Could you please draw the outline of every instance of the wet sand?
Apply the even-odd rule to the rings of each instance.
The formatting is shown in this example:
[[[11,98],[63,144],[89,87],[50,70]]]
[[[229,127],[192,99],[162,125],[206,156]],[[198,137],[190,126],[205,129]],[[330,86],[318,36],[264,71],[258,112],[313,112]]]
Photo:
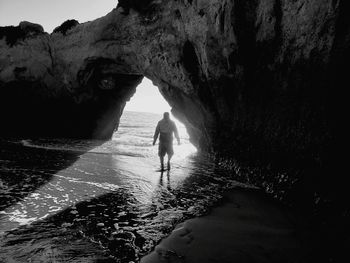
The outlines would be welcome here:
[[[234,174],[227,172],[203,156],[174,157],[172,170],[164,173],[156,172],[159,162],[154,152],[149,153],[152,157],[133,156],[105,151],[111,148],[118,148],[107,142],[100,147],[93,144],[90,151],[88,147],[80,151],[79,142],[74,142],[75,148],[62,150],[61,144],[29,147],[20,143],[3,143],[0,152],[0,262],[104,262],[108,260],[115,262],[138,262],[142,256],[147,255],[159,241],[172,231],[175,225],[189,218],[203,214],[220,200],[225,189],[240,185],[235,179]]]
[[[288,209],[275,202],[256,190],[236,189],[227,193],[224,204],[213,209],[209,215],[188,220],[178,225],[169,237],[160,242],[152,253],[141,260],[142,263],[163,263],[168,262],[185,263],[211,263],[218,262],[222,263],[235,262],[309,262],[307,252],[303,246],[306,241],[300,228],[300,219]]]
[[[237,175],[203,156],[195,155],[174,159],[171,171],[163,173],[155,172],[158,162],[157,158],[123,155],[105,151],[110,142],[105,145],[91,147],[92,151],[77,151],[28,147],[18,144],[2,144],[0,151],[0,262],[119,262],[123,263],[138,262],[143,258],[144,262],[307,262],[307,240],[300,225],[301,219],[291,210],[281,205],[277,201],[249,186],[236,181]],[[166,238],[177,225],[172,234]],[[154,252],[148,255],[157,246]]]

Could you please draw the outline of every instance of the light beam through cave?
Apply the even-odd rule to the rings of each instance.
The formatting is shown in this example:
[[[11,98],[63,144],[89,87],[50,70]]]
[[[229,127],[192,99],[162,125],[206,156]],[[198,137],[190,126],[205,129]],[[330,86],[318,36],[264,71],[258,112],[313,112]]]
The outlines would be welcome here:
[[[162,117],[163,112],[171,112],[171,108],[167,102],[162,96],[157,87],[153,85],[151,80],[144,78],[140,85],[138,86],[135,94],[126,105],[124,109],[124,112],[120,120],[120,124],[118,130],[113,137],[113,139],[124,141],[129,136],[129,140],[134,142],[138,140],[141,147],[148,146],[150,145],[154,130],[158,122]],[[189,142],[189,136],[185,126],[172,115],[170,116],[177,126],[181,141],[181,145],[176,145],[174,140],[175,159],[181,159],[191,154],[196,152],[196,148]],[[156,156],[156,146],[149,153],[150,155]],[[145,151],[150,148],[149,147],[145,147]]]

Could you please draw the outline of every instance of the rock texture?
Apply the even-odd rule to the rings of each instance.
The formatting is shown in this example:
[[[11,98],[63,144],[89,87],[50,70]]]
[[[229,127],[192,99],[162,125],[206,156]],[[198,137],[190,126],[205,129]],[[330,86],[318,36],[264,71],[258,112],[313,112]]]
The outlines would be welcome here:
[[[204,150],[218,152],[229,156],[246,153],[255,153],[261,157],[269,155],[296,155],[317,160],[326,158],[327,148],[333,143],[332,108],[331,93],[338,88],[337,84],[349,59],[349,22],[347,18],[348,2],[336,0],[221,0],[135,1],[119,1],[118,7],[102,18],[83,24],[67,22],[50,35],[41,31],[38,26],[23,23],[17,28],[4,27],[0,31],[0,111],[3,124],[0,133],[5,135],[62,136],[93,138],[109,138],[117,126],[125,103],[135,93],[135,88],[144,75],[152,80],[172,107],[173,114],[184,122],[195,145]],[[33,29],[36,33],[24,33],[23,24]],[[18,37],[13,37],[13,30],[20,32]]]

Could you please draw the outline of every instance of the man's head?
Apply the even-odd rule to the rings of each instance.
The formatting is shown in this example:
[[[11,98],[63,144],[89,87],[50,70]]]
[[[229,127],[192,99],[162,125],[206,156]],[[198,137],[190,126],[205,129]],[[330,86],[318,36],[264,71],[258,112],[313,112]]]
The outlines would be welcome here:
[[[163,117],[164,119],[169,120],[170,119],[169,112],[164,112]]]

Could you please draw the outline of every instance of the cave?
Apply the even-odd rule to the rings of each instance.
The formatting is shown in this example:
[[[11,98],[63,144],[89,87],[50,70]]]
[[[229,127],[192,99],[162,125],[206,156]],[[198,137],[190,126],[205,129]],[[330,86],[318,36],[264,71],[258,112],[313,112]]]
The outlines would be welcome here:
[[[119,119],[127,102],[132,96],[144,76],[153,81],[172,108],[172,114],[186,126],[192,143],[201,151],[226,160],[238,159],[265,165],[277,164],[277,168],[293,168],[296,172],[289,177],[290,183],[282,184],[281,198],[293,204],[308,204],[310,210],[327,208],[330,200],[337,204],[337,214],[345,209],[343,195],[344,191],[340,189],[345,176],[331,171],[334,164],[336,103],[334,91],[339,90],[340,80],[345,80],[349,66],[350,30],[348,15],[348,3],[342,1],[273,1],[213,1],[148,1],[140,5],[135,1],[121,1],[119,7],[100,19],[47,33],[38,25],[26,22],[15,28],[0,28],[0,105],[1,123],[0,136],[5,137],[57,137],[109,139],[118,127]],[[273,185],[281,186],[276,177],[263,179],[270,182],[269,191],[276,193]],[[252,183],[265,187],[260,181],[253,178]]]
[[[230,1],[222,7],[213,4],[156,2],[147,2],[140,7],[133,2],[126,1],[107,15],[97,20],[82,24],[69,20],[51,34],[44,32],[41,26],[23,21],[18,27],[1,27],[0,109],[2,122],[1,135],[13,137],[59,137],[109,139],[117,128],[125,104],[131,97],[144,76],[153,81],[172,108],[172,112],[187,128],[192,142],[200,151],[218,154],[226,158],[236,157],[268,161],[275,159],[303,163],[305,159],[318,164],[330,163],[329,151],[334,143],[333,102],[329,93],[342,77],[342,71],[336,69],[346,68],[347,58],[338,54],[348,54],[348,24],[344,23],[344,4],[334,4],[328,8],[327,3],[287,3],[275,5],[233,5]],[[125,14],[121,7],[131,9],[131,15]],[[191,22],[194,17],[198,18],[195,24]],[[315,25],[315,20],[324,22]]]
[[[122,13],[118,7],[101,19],[87,23],[64,27],[69,21],[62,24],[64,31],[56,30],[50,35],[44,32],[41,26],[25,22],[16,27],[5,27],[1,29],[1,72],[0,76],[2,124],[0,133],[6,135],[28,135],[63,136],[107,139],[119,121],[105,122],[109,113],[119,117],[125,104],[144,75],[152,80],[172,107],[174,115],[181,119],[188,129],[192,140],[200,149],[230,154],[236,152],[243,154],[248,149],[265,154],[282,153],[286,155],[315,156],[322,159],[323,146],[330,145],[333,139],[331,118],[332,110],[328,101],[331,88],[342,77],[337,69],[346,64],[346,59],[338,54],[347,54],[347,23],[342,23],[346,6],[334,3],[330,8],[324,3],[317,4],[318,9],[311,4],[285,3],[285,7],[278,5],[225,5],[223,9],[214,5],[198,6],[190,2],[174,4],[167,1],[163,3],[147,2],[140,7],[135,1],[119,4],[131,8],[138,20]],[[259,27],[253,30],[251,25],[260,20]],[[198,17],[198,22],[190,24],[192,16]],[[167,16],[158,16],[166,10],[171,10]],[[217,19],[217,27],[207,22]],[[175,25],[189,26],[185,31]],[[156,44],[153,40],[156,35],[160,37]],[[292,16],[291,10],[295,10],[298,16]],[[286,39],[280,39],[284,29]],[[315,20],[325,22],[316,25]],[[301,24],[307,24],[299,31]],[[308,21],[304,21],[306,11]],[[20,111],[19,105],[26,110]]]

